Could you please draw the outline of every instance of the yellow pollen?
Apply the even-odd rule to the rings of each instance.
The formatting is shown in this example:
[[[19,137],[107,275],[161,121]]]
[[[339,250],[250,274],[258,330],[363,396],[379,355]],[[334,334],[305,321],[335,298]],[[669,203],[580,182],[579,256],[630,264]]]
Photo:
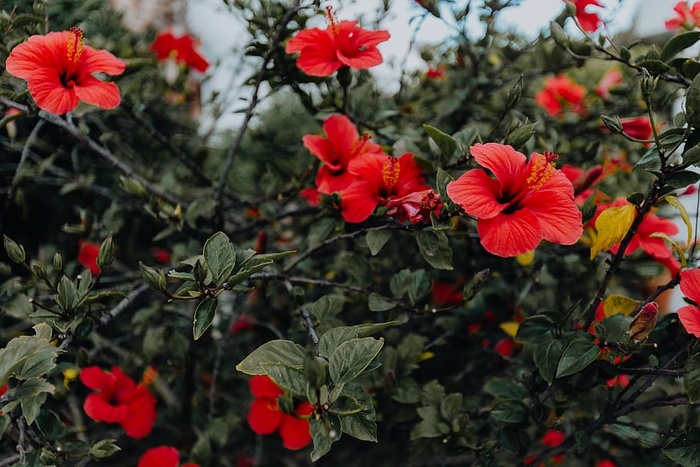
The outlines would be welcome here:
[[[75,63],[80,59],[83,50],[84,44],[84,37],[83,35],[84,31],[80,28],[75,27],[71,27],[69,36],[66,45],[67,52],[67,56],[69,61]]]
[[[556,169],[553,160],[558,157],[554,154],[547,151],[543,157],[538,157],[533,161],[529,176],[528,177],[526,182],[528,187],[532,190],[536,190],[540,188],[556,173]]]
[[[154,382],[157,377],[157,372],[154,366],[149,366],[143,372],[141,381],[139,385],[144,387],[148,387]]]
[[[391,157],[384,162],[382,168],[382,177],[387,191],[393,190],[394,186],[398,182],[400,170],[400,164],[396,158]]]
[[[328,5],[327,7],[326,5],[326,15],[328,19],[329,25],[331,32],[334,36],[337,35],[337,24],[335,19],[333,10],[332,6]]]

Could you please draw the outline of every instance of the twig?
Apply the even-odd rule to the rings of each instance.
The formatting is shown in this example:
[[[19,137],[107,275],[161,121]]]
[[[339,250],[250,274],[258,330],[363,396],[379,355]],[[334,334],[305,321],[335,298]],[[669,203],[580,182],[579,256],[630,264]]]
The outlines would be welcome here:
[[[147,290],[148,290],[148,286],[144,283],[141,283],[137,288],[133,290],[123,299],[115,306],[105,315],[100,319],[100,324],[104,325],[110,321],[115,318],[125,310],[136,298]]]
[[[30,155],[32,146],[35,144],[39,133],[44,124],[44,120],[39,120],[36,124],[26,140],[14,175],[9,185],[8,197],[11,198],[14,193],[14,188],[18,180],[20,172],[22,169],[27,159]]]
[[[306,307],[302,304],[297,304],[298,308],[303,319],[306,325],[308,334],[313,344],[316,355],[320,355],[319,344],[319,339],[318,335],[315,330],[311,317]],[[293,286],[289,280],[285,280],[284,284],[291,297],[294,299]]]

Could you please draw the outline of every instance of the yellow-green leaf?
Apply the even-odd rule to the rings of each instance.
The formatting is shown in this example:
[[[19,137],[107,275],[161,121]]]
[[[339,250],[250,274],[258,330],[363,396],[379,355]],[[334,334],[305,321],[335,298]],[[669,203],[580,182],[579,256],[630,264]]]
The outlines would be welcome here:
[[[657,232],[650,234],[650,237],[656,237],[661,238],[671,244],[678,254],[682,268],[685,268],[687,263],[687,258],[685,254],[684,250],[676,241],[666,234],[660,232]]]
[[[642,302],[622,295],[613,294],[605,298],[603,305],[604,313],[606,317],[617,314],[622,314],[627,316]]]
[[[684,205],[680,201],[677,197],[673,196],[667,196],[665,199],[666,201],[678,210],[685,225],[687,229],[687,238],[686,245],[690,245],[692,241],[693,235],[693,231],[692,224],[689,217],[688,213]]]
[[[500,329],[505,333],[511,337],[515,337],[517,333],[520,326],[520,323],[515,321],[507,321],[509,322],[504,322],[499,325]]]
[[[590,258],[593,259],[601,251],[607,250],[620,243],[627,233],[634,219],[636,207],[630,203],[626,205],[613,207],[607,209],[601,213],[595,223],[597,234],[594,244],[591,247],[591,254]]]

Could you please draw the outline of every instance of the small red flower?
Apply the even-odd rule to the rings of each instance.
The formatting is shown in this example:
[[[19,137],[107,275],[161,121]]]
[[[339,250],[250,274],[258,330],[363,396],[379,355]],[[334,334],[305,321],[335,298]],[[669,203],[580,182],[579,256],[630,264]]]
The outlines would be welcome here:
[[[390,36],[386,30],[368,31],[357,26],[358,21],[336,21],[329,6],[328,10],[329,25],[327,29],[312,28],[301,31],[288,42],[285,51],[289,54],[300,52],[296,65],[309,76],[330,76],[343,66],[359,69],[369,68],[382,63],[382,57],[376,46],[380,43],[388,40]]]
[[[595,467],[619,467],[614,462],[608,459],[603,459],[605,460],[600,460],[596,462]]]
[[[628,375],[626,375],[622,374],[610,379],[606,382],[606,385],[610,388],[612,388],[616,386],[622,388],[624,388],[628,386],[630,381]]]
[[[105,109],[117,108],[121,100],[118,87],[113,83],[105,82],[94,77],[92,73],[104,73],[110,75],[119,75],[125,70],[126,64],[107,51],[94,49],[84,45],[82,29],[72,27],[70,31],[52,32],[45,35],[33,35],[25,42],[15,47],[6,61],[6,71],[12,75],[27,80],[28,88],[38,107],[53,114],[64,114],[74,109],[80,101]]]
[[[436,216],[439,216],[442,206],[439,195],[432,189],[428,189],[421,191],[416,191],[408,194],[402,197],[391,199],[386,203],[387,210],[386,215],[396,218],[400,222],[408,221],[413,224],[418,224],[430,222],[430,213],[434,212]]]
[[[322,127],[327,137],[315,135],[307,135],[302,138],[303,145],[323,163],[319,169],[316,179],[318,193],[329,194],[348,188],[354,179],[347,170],[350,162],[361,155],[369,153],[382,153],[381,147],[369,140],[369,134],[360,136],[356,127],[346,115],[335,114],[327,118]]]
[[[247,314],[244,313],[239,316],[231,326],[230,331],[231,334],[236,334],[248,330],[253,329],[256,322],[255,318]]]
[[[596,0],[564,0],[573,3],[576,8],[576,12],[575,16],[583,30],[590,33],[596,31],[603,23],[597,13],[592,13],[585,10],[589,6],[604,7]]]
[[[296,450],[304,448],[312,441],[308,419],[314,410],[312,405],[307,402],[298,403],[293,414],[282,412],[277,399],[285,394],[268,376],[258,375],[251,378],[249,382],[250,389],[255,398],[250,407],[247,418],[251,428],[255,433],[263,435],[271,434],[278,430],[282,439],[284,447],[291,450]]]
[[[564,441],[566,437],[565,433],[559,430],[549,429],[544,435],[542,439],[543,444],[549,447],[555,447],[561,445]]]
[[[411,217],[411,210],[416,215],[421,215],[407,204],[410,200],[404,199],[400,211],[398,207],[399,199],[416,192],[423,192],[431,189],[423,181],[422,170],[414,160],[412,154],[407,153],[398,158],[382,154],[367,154],[362,157],[353,159],[349,165],[348,171],[355,179],[350,186],[341,192],[341,214],[347,222],[357,223],[362,222],[368,218],[378,205],[388,205],[393,199],[392,208],[396,208],[395,215]]]
[[[544,86],[535,96],[536,103],[546,111],[550,116],[555,117],[560,116],[564,111],[569,109],[580,114],[584,113],[584,109],[582,103],[586,91],[584,87],[563,75],[557,75],[546,80]]]
[[[113,366],[111,372],[105,371],[96,366],[91,366],[81,370],[80,379],[86,386],[98,392],[88,395],[84,402],[83,407],[87,415],[95,421],[120,424],[128,436],[137,439],[143,438],[150,433],[156,421],[155,398],[144,384],[137,384],[130,378],[117,366]]]
[[[441,79],[445,77],[446,75],[444,67],[440,66],[439,66],[435,68],[434,67],[430,67],[426,70],[425,74],[426,78],[431,79]]]
[[[446,283],[433,281],[432,288],[432,300],[435,306],[442,307],[457,305],[461,304],[463,300],[462,288],[464,280],[461,280],[456,283]]]
[[[195,39],[191,36],[187,34],[180,36],[174,36],[171,31],[167,31],[158,35],[150,48],[156,53],[158,60],[164,60],[173,59],[177,62],[185,65],[190,68],[202,73],[206,72],[209,66],[208,61],[195,49],[196,43]]]
[[[158,446],[160,447],[151,448],[144,452],[144,453],[139,460],[137,467],[176,467],[180,466],[180,457],[179,452],[175,448],[168,446]],[[181,466],[182,467],[199,467],[198,464],[192,463],[188,463]]]
[[[611,98],[610,90],[614,87],[623,82],[622,74],[620,72],[618,68],[614,67],[609,69],[601,79],[596,88],[595,91],[602,99],[607,100]]]
[[[700,269],[689,269],[681,271],[680,275],[680,288],[682,292],[693,304],[684,306],[677,310],[678,317],[688,333],[700,338]]]
[[[97,264],[97,259],[99,252],[100,244],[93,242],[85,242],[82,240],[79,241],[79,250],[77,258],[78,262],[84,267],[90,270],[93,275],[98,275],[102,272]]]
[[[510,357],[515,349],[515,344],[514,340],[510,337],[505,337],[497,342],[494,346],[494,350],[502,356],[505,357]]]
[[[682,28],[689,30],[691,30],[696,27],[700,26],[700,3],[694,3],[691,9],[687,1],[682,0],[677,3],[673,9],[676,13],[676,17],[670,19],[665,22],[665,27],[670,30]]]
[[[169,264],[171,257],[171,252],[166,249],[155,247],[151,249],[154,259],[160,263],[165,264]]]
[[[535,249],[542,239],[558,244],[569,245],[576,243],[582,234],[581,213],[575,203],[573,186],[564,174],[552,164],[556,156],[550,153],[543,155],[534,153],[528,162],[525,156],[510,146],[496,143],[472,145],[471,153],[477,163],[494,174],[495,180],[483,169],[469,170],[447,186],[447,195],[469,215],[477,218],[477,228],[483,247],[492,254],[504,257],[511,257]]]
[[[651,139],[653,132],[651,121],[648,116],[640,116],[640,117],[620,119],[624,132],[629,136],[633,138],[645,141]]]

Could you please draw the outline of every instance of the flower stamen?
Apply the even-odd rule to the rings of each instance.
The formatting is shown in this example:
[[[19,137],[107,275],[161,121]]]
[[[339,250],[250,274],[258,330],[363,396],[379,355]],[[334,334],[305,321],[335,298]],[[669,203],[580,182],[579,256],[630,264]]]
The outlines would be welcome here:
[[[75,63],[80,59],[84,46],[84,33],[83,29],[76,27],[70,27],[70,34],[67,40],[66,46],[68,61]]]

